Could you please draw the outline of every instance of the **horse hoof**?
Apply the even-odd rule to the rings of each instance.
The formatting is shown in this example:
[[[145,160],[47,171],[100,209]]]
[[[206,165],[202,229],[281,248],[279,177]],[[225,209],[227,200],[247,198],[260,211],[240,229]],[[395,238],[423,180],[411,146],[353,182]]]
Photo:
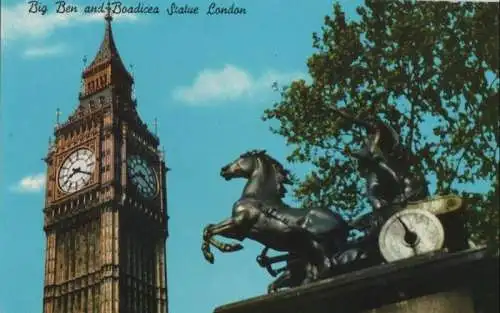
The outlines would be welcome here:
[[[257,256],[256,260],[259,265],[259,266],[264,267],[265,267],[267,263],[268,263],[267,258],[268,257],[260,255],[258,256]]]
[[[237,243],[238,244],[234,244],[232,248],[232,251],[238,251],[243,249],[243,246],[241,244]]]
[[[241,244],[228,244],[223,246],[223,251],[226,252],[233,252],[238,251],[244,248],[243,247]]]
[[[206,228],[203,232],[203,240],[208,241],[209,237],[210,239],[210,234],[208,230]]]
[[[214,257],[213,253],[207,251],[203,251],[204,257],[210,264],[213,264],[214,262]]]

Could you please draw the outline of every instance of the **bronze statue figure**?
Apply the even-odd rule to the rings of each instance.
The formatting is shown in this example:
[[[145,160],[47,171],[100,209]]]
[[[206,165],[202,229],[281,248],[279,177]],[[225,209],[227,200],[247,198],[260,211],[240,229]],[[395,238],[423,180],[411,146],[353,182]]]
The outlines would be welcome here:
[[[361,119],[355,117],[343,110],[334,109],[340,116],[356,125],[361,126],[366,132],[366,137],[363,148],[350,154],[358,160],[358,164],[361,174],[367,179],[367,197],[375,212],[380,211],[395,204],[400,204],[402,207],[408,201],[413,201],[423,199],[429,195],[425,179],[410,173],[410,168],[412,164],[412,159],[410,153],[401,143],[398,133],[389,125],[376,116],[368,117]]]
[[[257,263],[277,279],[267,287],[269,292],[301,285],[323,278],[378,264],[403,258],[409,255],[392,251],[386,241],[399,234],[395,225],[398,220],[406,231],[403,240],[412,247],[417,245],[418,238],[427,234],[414,232],[400,216],[414,216],[427,217],[437,231],[441,229],[439,219],[432,217],[455,211],[462,207],[460,199],[452,195],[429,198],[427,184],[423,176],[412,173],[413,163],[410,152],[401,144],[398,132],[374,115],[370,118],[357,118],[342,110],[335,109],[341,117],[350,121],[366,130],[366,138],[361,149],[350,154],[357,159],[360,172],[366,180],[367,196],[373,211],[349,223],[339,214],[327,208],[292,208],[282,201],[286,192],[285,185],[290,183],[288,170],[263,150],[253,150],[240,155],[236,160],[221,168],[220,174],[224,179],[245,178],[247,182],[240,197],[233,205],[231,217],[217,224],[208,224],[203,231],[202,251],[206,260],[213,264],[215,258],[210,249],[210,244],[223,252],[237,251],[243,248],[240,243],[225,243],[213,238],[218,235],[240,241],[249,238],[264,245],[262,252],[257,258]],[[445,245],[444,240],[437,238],[434,246],[419,250],[414,255],[436,250]],[[365,234],[357,240],[348,240],[350,231],[355,229]],[[285,253],[277,256],[267,256],[269,249]],[[273,264],[285,262],[283,267],[275,269]],[[448,249],[454,245],[447,243]]]
[[[372,265],[382,260],[377,243],[380,226],[394,211],[394,207],[403,208],[407,201],[413,201],[425,198],[428,194],[425,180],[418,179],[410,174],[410,157],[400,142],[398,134],[388,125],[376,117],[364,120],[353,117],[345,111],[337,110],[340,115],[365,129],[367,136],[363,149],[350,154],[357,158],[361,174],[367,179],[367,195],[375,214],[371,213],[349,225],[340,215],[327,208],[294,209],[282,201],[286,191],[285,185],[290,183],[288,173],[280,163],[261,150],[255,150],[244,153],[237,159],[221,169],[221,176],[227,180],[235,178],[244,178],[248,180],[240,198],[234,203],[231,217],[215,225],[210,224],[204,229],[202,250],[205,257],[209,262],[214,263],[214,257],[210,249],[211,244],[223,252],[237,251],[243,247],[239,243],[229,244],[218,241],[213,237],[219,235],[241,241],[247,238],[257,241],[264,245],[263,251],[257,258],[257,262],[273,276],[278,278],[269,286],[268,291],[272,292],[285,287],[293,287],[325,277],[348,271],[362,265]],[[353,229],[363,230],[366,235],[359,240],[348,241],[349,232]],[[282,255],[267,257],[268,249],[287,252]],[[275,271],[272,266],[280,262],[286,262],[285,266]]]
[[[217,235],[242,241],[247,238],[257,241],[267,247],[277,251],[283,251],[289,254],[282,259],[294,263],[296,267],[286,267],[274,286],[291,286],[316,280],[325,275],[338,263],[351,261],[362,257],[363,253],[357,251],[346,244],[350,228],[346,221],[340,215],[327,208],[318,208],[296,209],[285,204],[282,200],[286,192],[285,184],[290,183],[288,173],[282,165],[263,151],[254,150],[243,154],[233,162],[223,167],[220,172],[221,176],[227,180],[235,178],[244,178],[248,180],[240,198],[234,203],[231,217],[215,225],[211,224],[206,226],[203,233],[202,251],[207,261],[214,263],[214,257],[210,249],[211,244],[223,252],[237,251],[243,247],[239,244],[227,244],[212,238]]]

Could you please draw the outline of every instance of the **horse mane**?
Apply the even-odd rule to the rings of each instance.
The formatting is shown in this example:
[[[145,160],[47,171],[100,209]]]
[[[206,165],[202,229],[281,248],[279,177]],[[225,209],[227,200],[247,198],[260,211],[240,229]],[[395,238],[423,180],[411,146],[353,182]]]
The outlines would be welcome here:
[[[285,184],[291,185],[292,183],[290,176],[290,172],[286,169],[285,169],[281,163],[266,153],[266,150],[250,150],[241,155],[240,157],[246,157],[253,156],[260,157],[271,165],[274,170],[275,179],[277,184],[276,188],[279,194],[283,199],[287,191]]]

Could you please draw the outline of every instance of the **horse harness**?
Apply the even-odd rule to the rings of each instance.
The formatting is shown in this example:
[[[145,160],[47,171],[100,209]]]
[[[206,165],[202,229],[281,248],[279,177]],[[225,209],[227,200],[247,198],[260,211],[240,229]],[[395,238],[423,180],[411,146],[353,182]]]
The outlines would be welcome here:
[[[273,206],[268,206],[261,209],[261,210],[265,216],[273,218],[279,221],[288,226],[300,226],[297,224],[293,225],[290,220],[281,214],[278,213],[278,209]]]

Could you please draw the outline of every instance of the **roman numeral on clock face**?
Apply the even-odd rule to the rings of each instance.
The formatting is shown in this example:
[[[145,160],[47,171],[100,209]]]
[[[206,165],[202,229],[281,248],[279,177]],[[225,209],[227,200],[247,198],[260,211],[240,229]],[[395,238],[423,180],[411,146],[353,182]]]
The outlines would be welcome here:
[[[78,191],[88,184],[92,178],[95,166],[95,154],[90,150],[85,148],[81,148],[70,154],[65,160],[60,168],[58,176],[59,188],[64,192],[68,193]]]

